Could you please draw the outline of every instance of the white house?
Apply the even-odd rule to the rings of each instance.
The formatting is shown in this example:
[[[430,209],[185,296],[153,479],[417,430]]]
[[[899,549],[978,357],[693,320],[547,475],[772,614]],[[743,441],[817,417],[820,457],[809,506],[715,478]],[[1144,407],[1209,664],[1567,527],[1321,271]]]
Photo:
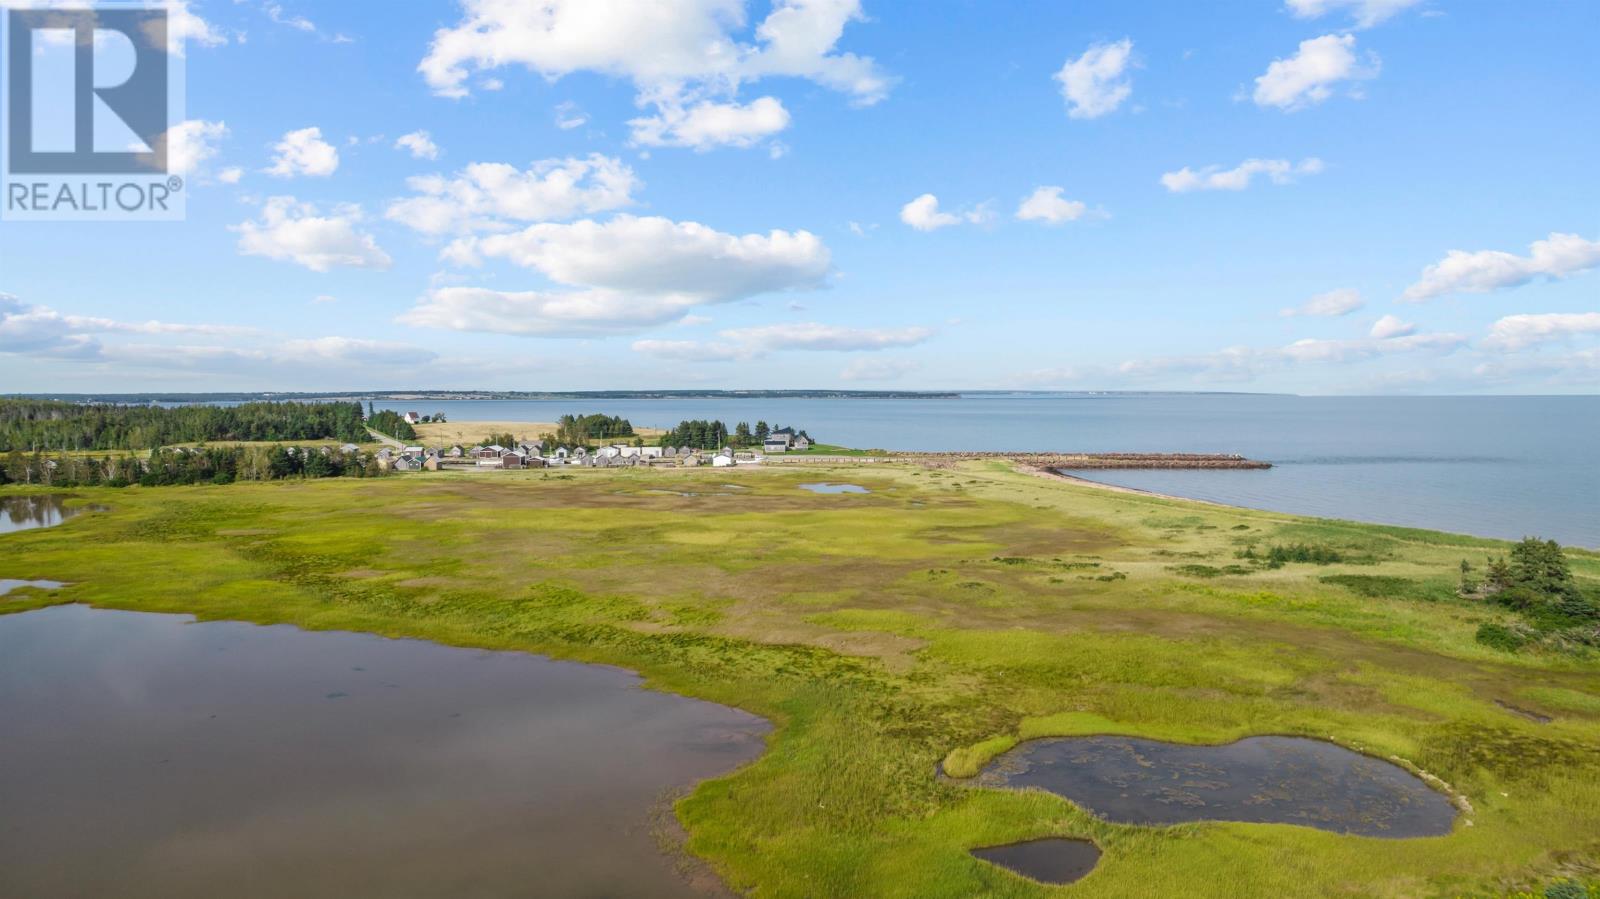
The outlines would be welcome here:
[[[406,412],[403,417],[407,424],[416,424],[420,422],[421,416],[415,412]]]

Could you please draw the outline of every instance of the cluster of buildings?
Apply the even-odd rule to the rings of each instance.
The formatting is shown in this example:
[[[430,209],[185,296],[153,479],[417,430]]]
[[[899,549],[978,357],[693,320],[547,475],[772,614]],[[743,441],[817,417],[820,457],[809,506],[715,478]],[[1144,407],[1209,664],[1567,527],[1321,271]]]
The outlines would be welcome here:
[[[769,432],[763,443],[763,450],[768,453],[779,453],[791,451],[802,451],[809,450],[812,444],[808,436],[802,432],[798,433],[792,428],[786,427]]]
[[[458,445],[445,449],[426,449],[420,446],[408,446],[398,450],[386,448],[377,453],[378,464],[383,470],[404,471],[435,471],[443,469],[520,469],[571,466],[598,468],[675,465],[690,467],[704,465],[716,467],[756,464],[763,462],[763,454],[752,451],[735,451],[730,446],[714,451],[694,449],[690,447],[611,445],[592,450],[584,447],[548,446],[542,441],[532,441],[509,447],[494,445],[465,448]]]

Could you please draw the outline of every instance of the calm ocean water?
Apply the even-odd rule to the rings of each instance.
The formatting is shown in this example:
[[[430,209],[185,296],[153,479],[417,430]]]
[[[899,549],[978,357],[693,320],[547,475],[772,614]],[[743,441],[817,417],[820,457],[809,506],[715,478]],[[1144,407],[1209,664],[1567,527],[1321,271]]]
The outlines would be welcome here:
[[[823,442],[859,447],[907,450],[1233,452],[1276,463],[1267,471],[1158,471],[1093,473],[1096,480],[1234,505],[1514,539],[1533,534],[1600,549],[1600,397],[1315,397],[1214,395],[977,395],[948,400],[762,399],[551,401],[427,401],[378,405],[399,410],[443,411],[454,421],[550,421],[567,412],[600,412],[625,416],[638,426],[669,427],[688,417],[799,426]]]

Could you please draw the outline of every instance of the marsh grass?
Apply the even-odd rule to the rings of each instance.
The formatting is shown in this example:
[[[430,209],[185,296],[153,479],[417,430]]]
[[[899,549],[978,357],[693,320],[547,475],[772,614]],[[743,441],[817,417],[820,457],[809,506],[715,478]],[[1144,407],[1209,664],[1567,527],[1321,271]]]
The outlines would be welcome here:
[[[63,602],[368,632],[621,665],[643,672],[651,686],[750,709],[776,724],[766,755],[737,773],[702,784],[676,805],[690,849],[739,889],[765,896],[1486,896],[1534,888],[1600,863],[1600,666],[1593,658],[1500,654],[1474,641],[1478,625],[1495,616],[1480,604],[1440,592],[1463,557],[1504,550],[1494,541],[1175,502],[1031,477],[985,461],[942,472],[899,466],[775,466],[767,470],[510,473],[76,492],[76,501],[111,507],[58,527],[0,536],[0,576],[65,581],[72,587],[0,599],[0,611],[20,611]],[[1152,828],[1105,824],[1054,795],[976,789],[936,773],[968,774],[1021,739],[1091,732],[1213,743],[1265,732],[1327,738],[1381,757],[1398,756],[1442,778],[1470,799],[1474,810],[1443,838],[1378,841],[1289,826],[1214,823]],[[1094,872],[1071,887],[1047,888],[971,858],[969,848],[1044,836],[1093,838],[1105,854]],[[1241,567],[1233,555],[1249,544],[1333,546],[1344,562]],[[797,484],[831,476],[872,490],[845,503],[797,490]],[[1535,705],[1558,716],[1543,726],[1496,705],[1497,698]],[[1600,581],[1600,555],[1568,555],[1584,584]]]

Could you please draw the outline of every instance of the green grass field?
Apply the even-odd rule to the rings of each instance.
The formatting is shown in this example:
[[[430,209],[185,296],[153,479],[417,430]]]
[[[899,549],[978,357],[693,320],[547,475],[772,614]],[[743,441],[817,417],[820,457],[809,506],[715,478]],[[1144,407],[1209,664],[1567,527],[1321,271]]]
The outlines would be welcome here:
[[[1506,613],[1454,596],[1457,563],[1505,550],[1496,541],[1192,504],[1094,489],[979,462],[943,471],[896,465],[504,473],[73,492],[83,503],[110,507],[55,528],[0,537],[0,577],[64,580],[73,586],[0,599],[4,612],[63,602],[405,636],[628,666],[658,687],[755,711],[776,722],[767,753],[749,768],[701,786],[677,805],[692,851],[709,860],[734,888],[764,897],[1305,896],[1498,896],[1600,871],[1600,661],[1572,656],[1498,653],[1474,641],[1477,625]],[[1050,794],[984,790],[935,775],[940,762],[963,774],[1024,737],[1108,732],[1212,743],[1257,733],[1320,736],[1381,757],[1397,756],[1446,782],[1471,804],[1449,836],[1401,841],[1343,836],[1299,826],[1214,823],[1152,828],[1104,824]],[[1105,851],[1097,870],[1074,886],[1047,888],[972,859],[968,848],[1048,835],[1092,837]],[[1243,546],[1300,543],[1336,548],[1347,562],[1262,569],[1238,564]],[[822,479],[866,485],[870,495],[812,495],[796,485]],[[1578,552],[1571,559],[1580,579],[1600,580],[1600,556]],[[1551,716],[1539,724],[1514,709]]]

